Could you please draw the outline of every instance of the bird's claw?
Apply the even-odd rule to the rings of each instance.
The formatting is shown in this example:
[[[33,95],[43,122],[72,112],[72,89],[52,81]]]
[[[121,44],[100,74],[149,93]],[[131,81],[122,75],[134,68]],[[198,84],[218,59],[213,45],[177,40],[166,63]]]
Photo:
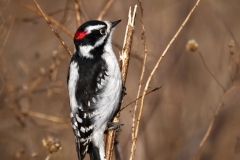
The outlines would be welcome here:
[[[104,132],[105,134],[112,130],[116,130],[116,132],[120,132],[122,130],[121,127],[121,126],[125,125],[120,123],[121,122],[109,122],[107,126],[108,126],[107,130]]]
[[[122,86],[122,97],[123,97],[127,94],[126,90],[126,87],[124,86]]]

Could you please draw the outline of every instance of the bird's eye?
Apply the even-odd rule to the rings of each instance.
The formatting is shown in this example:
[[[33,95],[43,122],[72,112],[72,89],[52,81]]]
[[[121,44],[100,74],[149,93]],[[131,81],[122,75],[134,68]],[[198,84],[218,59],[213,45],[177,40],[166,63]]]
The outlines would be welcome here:
[[[107,29],[103,28],[99,30],[100,34],[105,35],[106,34],[106,30]]]

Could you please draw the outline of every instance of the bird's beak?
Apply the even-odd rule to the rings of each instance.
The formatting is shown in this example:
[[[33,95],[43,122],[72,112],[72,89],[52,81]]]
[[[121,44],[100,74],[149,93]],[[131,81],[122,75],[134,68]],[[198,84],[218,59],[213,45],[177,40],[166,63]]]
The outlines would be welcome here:
[[[121,20],[118,20],[110,23],[112,24],[111,27],[112,28],[114,28],[117,24],[121,22]]]

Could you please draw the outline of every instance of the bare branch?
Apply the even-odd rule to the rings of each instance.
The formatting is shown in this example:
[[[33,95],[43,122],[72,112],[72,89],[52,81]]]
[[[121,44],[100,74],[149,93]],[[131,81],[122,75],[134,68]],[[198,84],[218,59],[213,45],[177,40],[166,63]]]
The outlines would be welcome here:
[[[202,53],[198,51],[198,55],[199,54],[202,61],[206,69],[211,76],[220,87],[221,87],[224,92],[226,92],[226,90],[216,77],[214,75],[209,68],[206,63],[204,59],[202,54],[200,54]]]
[[[73,10],[73,8],[65,7],[66,8],[61,8],[56,10],[52,12],[46,13],[46,15],[51,16],[52,16],[61,12],[68,10]],[[42,14],[34,16],[33,16],[29,18],[23,18],[22,20],[25,22],[29,22],[33,21],[37,19],[44,18],[40,15]],[[20,2],[16,2],[20,5],[21,5],[26,8],[26,6],[29,6],[27,4]]]
[[[14,19],[13,17],[9,28],[5,37],[2,45],[0,49],[0,56],[1,56],[3,49],[4,48],[6,44],[12,29],[13,25],[15,21],[15,17]]]
[[[76,21],[77,27],[79,27],[81,23],[80,9],[80,4],[81,0],[74,0],[75,12],[76,17]]]
[[[109,0],[106,5],[101,12],[98,18],[98,20],[102,20],[103,17],[106,13],[110,7],[114,0]]]
[[[73,34],[64,26],[56,20],[50,16],[46,14],[43,14],[46,16],[42,18],[48,17],[46,18],[49,20],[54,24],[60,29],[64,32],[71,38],[73,38]],[[39,10],[35,8],[30,5],[17,1],[18,4],[38,14],[42,16],[41,12],[39,12]]]
[[[199,160],[201,155],[202,148],[204,145],[211,132],[217,116],[218,116],[218,113],[220,109],[223,104],[224,101],[229,94],[230,93],[236,88],[238,88],[233,86],[233,84],[224,94],[220,100],[214,114],[214,116],[211,121],[206,132],[199,145],[199,146],[196,156],[196,160]]]
[[[142,95],[138,97],[134,100],[130,102],[125,106],[120,109],[120,112],[132,104],[138,100],[142,98]],[[150,91],[149,91],[145,94],[147,95],[160,89],[163,85],[159,86]]]
[[[68,119],[59,118],[54,116],[48,115],[42,113],[31,111],[27,110],[29,111],[24,112],[24,114],[34,117],[35,117],[46,120],[59,123],[67,123],[71,121]]]
[[[52,31],[56,36],[59,40],[61,44],[62,44],[65,49],[70,56],[71,58],[72,54],[71,51],[69,49],[66,45],[62,38],[60,36],[57,32],[53,27],[51,23],[42,10],[36,0],[33,0],[33,1],[37,7],[41,14],[44,18],[51,29]]]

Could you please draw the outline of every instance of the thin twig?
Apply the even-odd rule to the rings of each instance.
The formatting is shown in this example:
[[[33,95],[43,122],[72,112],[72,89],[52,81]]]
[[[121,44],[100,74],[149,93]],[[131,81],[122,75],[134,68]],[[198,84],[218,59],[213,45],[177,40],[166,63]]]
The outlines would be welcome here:
[[[198,53],[201,58],[202,62],[203,62],[204,66],[208,72],[219,86],[222,88],[223,92],[226,92],[226,90],[223,86],[214,75],[210,70],[207,65],[204,59],[202,54],[200,54],[202,53],[198,51]]]
[[[72,54],[71,51],[69,49],[66,45],[62,38],[60,36],[57,32],[53,27],[51,23],[42,10],[36,0],[33,0],[33,1],[44,18],[47,23],[51,29],[52,31],[56,36],[59,40],[60,42],[63,46],[71,58]]]
[[[51,154],[49,153],[47,157],[46,156],[45,160],[50,160]]]
[[[132,145],[132,149],[135,153],[136,148],[136,143],[139,129],[141,116],[142,116],[143,109],[145,97],[147,91],[151,80],[157,69],[160,63],[169,49],[172,44],[183,28],[198,5],[200,1],[201,0],[197,0],[196,4],[194,6],[189,13],[174,36],[168,44],[166,48],[162,54],[159,58],[157,62],[150,75],[149,76],[144,89],[143,94],[141,101],[141,103],[138,117],[136,127],[135,133],[136,137]],[[132,158],[134,157],[130,157],[130,160],[134,159]],[[132,154],[133,156],[134,154],[134,153]]]
[[[122,53],[120,56],[120,66],[122,77],[123,85],[125,85],[126,80],[129,61],[131,48],[133,36],[135,21],[137,6],[136,4],[134,8],[133,14],[131,14],[131,8],[130,6],[128,18],[128,23],[126,29],[125,38],[124,40]],[[114,143],[114,142],[116,131],[109,131],[106,138],[106,144],[105,148],[106,154],[106,158],[107,160],[111,160],[112,158],[112,154]],[[114,118],[113,122],[119,122],[119,112]]]
[[[210,1],[205,1],[211,4],[210,5],[210,6],[212,9],[217,18],[221,21],[226,28],[227,30],[230,34],[233,39],[236,43],[238,49],[240,49],[240,47],[236,38],[233,32],[232,33],[232,29],[230,29],[229,25],[231,25],[227,22],[225,21],[227,20],[225,20],[223,15],[221,15],[221,11],[220,13],[216,8],[217,8],[214,3],[210,3]]]
[[[29,111],[24,111],[24,114],[34,117],[35,117],[46,120],[59,123],[67,123],[71,120],[67,119],[65,119],[49,115],[48,115],[41,113],[28,110]]]
[[[9,76],[9,74],[8,69],[9,69],[6,64],[7,64],[7,62],[2,54],[2,52],[4,48],[7,43],[8,40],[13,27],[15,21],[15,17],[11,18],[11,20],[10,27],[8,27],[7,32],[4,38],[3,43],[0,49],[0,65],[2,72],[0,76],[1,76],[1,81],[2,85],[1,83],[0,93],[3,89],[5,85],[5,87],[6,93],[8,97],[6,98],[11,99],[13,96],[14,98],[14,92],[12,95],[11,92],[13,91],[13,87],[12,84],[14,84],[10,81]],[[9,100],[8,102],[10,102]]]
[[[106,13],[110,7],[114,0],[109,0],[99,15],[98,20],[100,20],[101,21],[103,17]]]
[[[204,65],[206,69],[211,76],[215,81],[222,89],[225,93],[226,91],[226,90],[214,75],[210,70],[205,61],[203,57],[203,56],[199,50],[198,53],[199,54]]]
[[[48,17],[46,18],[54,24],[65,33],[71,38],[73,38],[73,34],[64,26],[56,20],[50,16],[46,14],[43,14],[46,16],[42,18]],[[22,2],[17,1],[15,2],[22,6],[42,16],[41,11],[40,13],[38,9],[33,7],[30,5],[26,4]]]
[[[211,121],[206,132],[199,145],[199,146],[196,156],[196,160],[199,160],[201,155],[202,148],[204,145],[211,132],[217,116],[218,116],[218,113],[220,109],[223,104],[223,103],[228,95],[230,93],[236,88],[238,88],[233,86],[233,84],[224,94],[220,100],[214,114],[214,116]]]
[[[132,104],[138,100],[142,98],[142,95],[138,97],[134,100],[130,102],[125,106],[120,109],[120,112]],[[149,91],[145,94],[147,95],[151,93],[160,89],[163,85],[162,85],[160,86],[159,86],[150,91]]]
[[[79,27],[81,23],[80,9],[80,6],[81,0],[74,0],[75,12],[76,17],[76,21],[77,27]]]
[[[61,8],[56,10],[52,12],[46,13],[46,15],[51,16],[55,15],[56,14],[60,13],[64,11],[64,12],[68,10],[73,10],[73,8],[67,7],[63,8]],[[41,14],[39,15],[34,16],[27,18],[26,18],[21,19],[25,22],[31,22],[35,20],[43,18]],[[21,5],[20,3],[24,4],[22,5],[27,5],[27,4],[20,2],[16,2]]]
[[[3,49],[5,46],[7,42],[12,29],[13,25],[15,21],[15,17],[14,19],[13,17],[9,28],[5,37],[2,45],[0,49],[0,56],[1,56]]]
[[[139,4],[140,10],[141,15],[140,20],[142,28],[142,32],[141,39],[142,42],[144,47],[144,57],[143,62],[141,75],[139,81],[139,85],[137,95],[138,98],[140,96],[140,94],[142,86],[142,81],[145,73],[145,69],[147,58],[148,52],[147,48],[146,39],[145,29],[143,21],[143,9],[142,5],[141,0],[138,0]],[[132,127],[132,143],[133,143],[136,137],[135,132],[135,125],[136,113],[138,105],[138,99],[137,99],[135,103],[134,109],[133,110]],[[135,152],[132,150],[131,149],[131,153],[130,157],[134,157],[134,155],[131,155]],[[134,149],[133,147],[132,149]]]
[[[71,0],[66,0],[66,4],[64,10],[63,16],[61,20],[60,21],[61,24],[64,24],[66,22],[69,12],[69,8],[68,10]]]

